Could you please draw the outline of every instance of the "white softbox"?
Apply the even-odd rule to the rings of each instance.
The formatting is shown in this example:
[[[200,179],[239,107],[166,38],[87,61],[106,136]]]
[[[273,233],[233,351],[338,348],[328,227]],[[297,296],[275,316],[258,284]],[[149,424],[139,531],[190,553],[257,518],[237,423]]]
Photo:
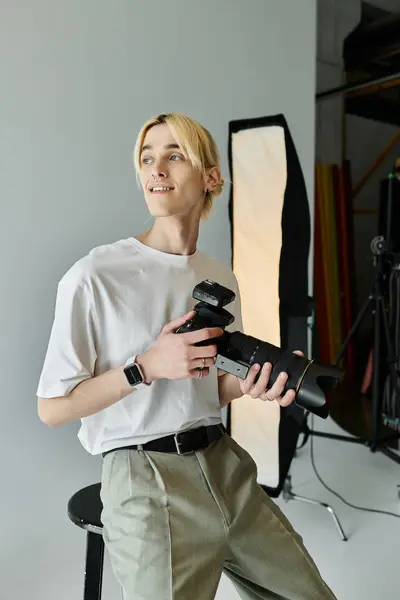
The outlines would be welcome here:
[[[308,262],[310,239],[310,215],[305,183],[297,154],[284,115],[229,122],[229,161],[231,180],[231,189],[229,211],[231,225],[232,267],[237,277],[241,294],[244,333],[258,338],[285,349],[302,350],[307,355],[308,279]],[[232,402],[228,411],[228,428],[232,437],[252,455],[258,466],[258,482],[272,495],[279,495],[294,454],[304,412],[294,404],[284,410],[275,402],[264,402],[245,396]]]

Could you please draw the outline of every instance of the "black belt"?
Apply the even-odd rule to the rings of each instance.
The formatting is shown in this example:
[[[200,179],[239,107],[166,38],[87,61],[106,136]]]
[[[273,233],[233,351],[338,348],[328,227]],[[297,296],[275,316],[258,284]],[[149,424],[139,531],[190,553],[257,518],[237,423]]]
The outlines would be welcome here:
[[[134,445],[119,447],[112,449],[102,453],[103,457],[112,451],[127,449],[171,453],[175,453],[179,455],[189,454],[198,450],[205,448],[222,437],[227,432],[223,424],[209,426],[203,426],[196,429],[186,431],[154,440],[141,445]]]

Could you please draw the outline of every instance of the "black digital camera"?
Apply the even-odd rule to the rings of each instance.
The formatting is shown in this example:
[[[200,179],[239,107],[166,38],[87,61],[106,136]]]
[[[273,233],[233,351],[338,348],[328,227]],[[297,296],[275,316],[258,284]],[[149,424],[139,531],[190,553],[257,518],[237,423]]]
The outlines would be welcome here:
[[[242,379],[246,378],[250,368],[255,363],[262,365],[266,362],[272,363],[272,368],[267,389],[271,388],[280,372],[284,371],[289,375],[284,392],[293,388],[296,392],[295,404],[325,419],[329,413],[325,396],[325,392],[336,387],[344,375],[344,371],[332,365],[317,362],[295,354],[289,350],[284,350],[269,343],[238,331],[232,332],[225,331],[226,327],[234,322],[234,316],[223,307],[235,300],[235,293],[231,290],[210,280],[204,280],[195,287],[193,293],[193,298],[199,301],[193,309],[196,313],[194,317],[183,324],[175,333],[183,333],[201,329],[207,327],[221,327],[224,331],[223,336],[195,344],[198,346],[215,344],[217,346],[216,367],[224,371],[235,375]]]

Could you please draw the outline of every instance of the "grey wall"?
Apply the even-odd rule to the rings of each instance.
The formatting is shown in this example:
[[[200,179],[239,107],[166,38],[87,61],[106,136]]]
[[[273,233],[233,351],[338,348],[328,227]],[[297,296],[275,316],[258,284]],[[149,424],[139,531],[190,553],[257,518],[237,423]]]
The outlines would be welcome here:
[[[294,139],[312,199],[314,154],[315,0],[176,0],[164,1],[45,0],[2,0],[0,11],[0,60],[2,97],[0,119],[1,208],[0,252],[2,283],[0,298],[1,440],[0,463],[0,599],[63,600],[80,597],[83,578],[84,533],[69,523],[66,514],[66,501],[78,488],[100,480],[100,458],[87,455],[76,438],[78,423],[50,430],[37,417],[35,392],[52,322],[57,281],[69,266],[92,247],[138,233],[150,224],[131,164],[131,153],[138,129],[147,118],[161,111],[184,111],[211,129],[221,149],[224,175],[228,177],[226,150],[229,119],[285,113]],[[201,233],[200,247],[229,264],[228,187]],[[115,587],[107,564],[104,598],[114,597]],[[232,595],[222,588],[219,597]]]
[[[344,83],[343,65],[343,44],[346,37],[359,23],[361,16],[361,0],[317,0],[317,55],[316,82],[317,92],[325,91],[339,86]],[[339,95],[318,101],[316,107],[316,162],[341,164],[343,159],[342,153],[343,147],[342,107],[343,103],[343,96]]]

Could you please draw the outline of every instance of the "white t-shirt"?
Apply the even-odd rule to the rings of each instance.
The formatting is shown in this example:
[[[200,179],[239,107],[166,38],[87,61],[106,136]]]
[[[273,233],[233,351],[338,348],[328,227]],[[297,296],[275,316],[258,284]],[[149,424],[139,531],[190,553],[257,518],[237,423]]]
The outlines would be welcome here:
[[[143,352],[156,340],[164,325],[191,310],[197,301],[192,298],[193,288],[203,280],[210,279],[231,289],[236,293],[236,300],[225,308],[235,316],[235,322],[228,327],[228,331],[242,330],[239,290],[235,275],[229,267],[199,251],[190,256],[173,255],[148,247],[133,237],[96,248],[73,265],[58,284],[54,321],[36,395],[44,398],[66,396],[82,381],[124,364],[129,357]],[[120,401],[96,414],[83,418],[78,436],[84,448],[91,454],[99,454],[113,448],[134,444],[142,444],[154,439],[191,428],[221,422],[221,411],[218,398],[217,369],[212,366],[209,376],[201,379],[167,380],[156,380],[149,387],[141,386]]]

